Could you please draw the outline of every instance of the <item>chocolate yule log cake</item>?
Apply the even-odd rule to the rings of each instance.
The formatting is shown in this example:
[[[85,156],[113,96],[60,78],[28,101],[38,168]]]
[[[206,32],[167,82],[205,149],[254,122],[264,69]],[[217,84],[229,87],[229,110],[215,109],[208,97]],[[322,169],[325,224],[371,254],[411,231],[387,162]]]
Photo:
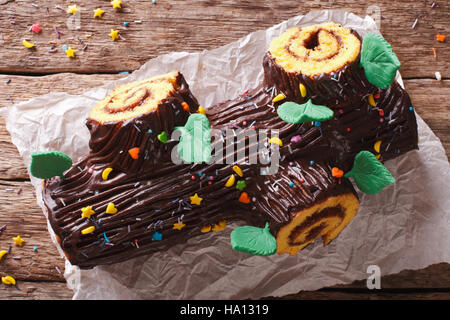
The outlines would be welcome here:
[[[86,157],[74,164],[68,156],[58,151],[33,153],[30,171],[36,177],[43,179],[43,197],[50,224],[62,249],[71,263],[82,268],[114,263],[163,250],[209,232],[221,232],[231,221],[240,225],[230,233],[230,242],[233,249],[255,255],[294,254],[321,237],[325,246],[336,238],[358,213],[359,201],[354,185],[362,192],[373,195],[396,181],[382,163],[417,148],[417,124],[408,94],[394,79],[400,64],[389,44],[379,35],[369,34],[362,39],[355,31],[333,23],[290,29],[273,40],[263,61],[264,80],[258,87],[235,98],[204,109],[198,103],[181,73],[175,72],[119,86],[92,109],[86,123],[90,133],[89,150]]]

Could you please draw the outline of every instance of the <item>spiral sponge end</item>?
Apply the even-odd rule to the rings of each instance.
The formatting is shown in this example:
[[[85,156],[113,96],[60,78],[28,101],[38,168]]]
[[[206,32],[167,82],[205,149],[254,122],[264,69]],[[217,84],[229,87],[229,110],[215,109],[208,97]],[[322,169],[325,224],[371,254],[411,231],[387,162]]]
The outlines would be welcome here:
[[[310,207],[297,212],[295,216],[290,223],[282,227],[277,234],[277,253],[280,254],[288,253],[292,255],[296,254],[307,245],[315,241],[317,238],[322,237],[324,247],[339,235],[342,230],[346,227],[355,216],[359,207],[359,201],[353,193],[346,193],[336,196],[330,197],[321,202]]]
[[[323,73],[331,73],[354,61],[358,58],[361,46],[361,40],[350,30],[332,22],[322,24],[305,27],[296,27],[289,29],[280,36],[272,41],[269,48],[269,52],[279,66],[280,65],[286,72],[299,73],[311,77],[319,75]]]

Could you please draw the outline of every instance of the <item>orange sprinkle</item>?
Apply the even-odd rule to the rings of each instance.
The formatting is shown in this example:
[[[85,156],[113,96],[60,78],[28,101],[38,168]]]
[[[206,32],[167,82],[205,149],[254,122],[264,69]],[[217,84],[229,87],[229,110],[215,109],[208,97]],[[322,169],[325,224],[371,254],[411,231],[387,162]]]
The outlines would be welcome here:
[[[250,203],[250,199],[247,193],[246,192],[242,192],[239,198],[239,202],[245,203],[246,204]]]
[[[432,48],[433,52],[434,58],[437,58],[437,52],[435,48],[434,47]]]
[[[437,34],[436,36],[436,40],[440,42],[444,42],[446,37],[446,36],[441,34]]]
[[[128,151],[131,157],[136,160],[137,159],[139,158],[139,154],[140,150],[138,147],[134,147],[136,148],[133,148],[129,150]]]
[[[188,112],[190,111],[189,105],[185,102],[182,102],[181,104],[184,110]]]
[[[343,176],[344,172],[338,168],[337,167],[333,167],[332,170],[332,176],[337,178],[341,178]]]

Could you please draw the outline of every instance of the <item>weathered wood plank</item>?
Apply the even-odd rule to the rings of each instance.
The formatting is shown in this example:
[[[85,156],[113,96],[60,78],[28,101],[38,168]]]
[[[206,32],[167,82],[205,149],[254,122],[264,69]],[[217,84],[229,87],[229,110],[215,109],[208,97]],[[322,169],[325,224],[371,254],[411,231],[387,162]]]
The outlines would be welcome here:
[[[118,79],[127,75],[88,75],[66,74],[57,74],[48,76],[37,77],[0,75],[0,83],[3,93],[0,97],[0,107],[11,105],[9,95],[17,103],[53,91],[59,91],[74,94],[78,94],[112,80]],[[424,119],[441,140],[447,152],[448,157],[450,154],[450,128],[448,124],[450,120],[450,106],[447,102],[450,92],[450,80],[413,79],[405,81],[405,85],[411,97],[416,110]],[[9,134],[6,130],[4,119],[0,117],[0,147],[4,155],[0,158],[0,179],[28,179],[28,173],[16,148],[11,142]],[[9,84],[5,84],[7,80],[11,80]]]
[[[36,202],[34,189],[29,181],[21,182],[0,180],[0,226],[6,225],[6,229],[0,234],[0,250],[8,250],[11,245],[10,253],[4,256],[0,262],[0,276],[11,275],[17,280],[54,280],[63,281],[64,277],[58,271],[64,272],[64,261],[57,251],[55,246],[51,241],[45,218],[42,212]],[[16,246],[12,238],[18,235],[25,240],[22,247]],[[33,248],[37,248],[36,252]]]
[[[65,300],[72,299],[72,290],[69,290],[65,282],[38,282],[22,281],[17,284],[18,288],[11,286],[0,285],[0,300]]]
[[[160,1],[155,6],[148,0],[125,1],[122,12],[114,12],[108,1],[76,1],[80,9],[79,30],[69,30],[68,26],[77,27],[76,21],[64,11],[54,8],[58,4],[63,5],[65,10],[68,4],[55,1],[40,2],[40,8],[33,7],[29,1],[7,1],[1,6],[2,16],[0,42],[0,73],[50,73],[63,72],[94,73],[115,72],[137,69],[150,58],[173,51],[198,51],[215,48],[233,41],[254,31],[264,29],[294,16],[320,9],[343,9],[362,16],[375,12],[381,16],[381,31],[397,53],[403,65],[401,71],[405,78],[420,77],[434,77],[435,71],[440,71],[443,77],[450,77],[449,46],[445,43],[438,43],[435,38],[436,33],[450,34],[449,22],[450,6],[447,0],[409,2],[405,0],[394,1],[380,0],[368,2],[356,0],[345,1],[337,0],[307,1],[285,0],[281,1],[263,0],[243,1],[219,0],[186,1],[182,0]],[[60,48],[65,44],[76,50],[76,59],[69,59]],[[118,29],[126,40],[112,41],[108,34],[112,28]],[[22,44],[23,38],[29,38],[37,45],[34,50],[26,49]],[[43,30],[39,35],[26,30],[34,23],[40,23]],[[105,11],[103,19],[93,19],[93,12],[100,5]],[[58,53],[48,53],[51,40],[57,43]],[[55,38],[54,25],[63,33],[60,39]],[[433,58],[433,46],[437,51],[437,59]],[[414,29],[411,28],[416,18],[420,18]],[[130,27],[123,27],[124,21],[130,22]],[[437,5],[433,8],[429,7],[433,1]],[[87,44],[87,50],[81,50]],[[39,58],[30,60],[30,56]]]

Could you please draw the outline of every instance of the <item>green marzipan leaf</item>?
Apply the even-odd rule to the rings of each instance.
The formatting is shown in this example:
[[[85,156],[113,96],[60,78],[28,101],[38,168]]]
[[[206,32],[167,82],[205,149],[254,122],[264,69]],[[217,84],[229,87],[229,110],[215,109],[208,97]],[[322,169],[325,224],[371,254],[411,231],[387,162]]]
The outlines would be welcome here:
[[[304,104],[298,104],[294,102],[286,102],[282,104],[278,107],[277,112],[278,116],[284,121],[288,123],[292,123],[296,124],[304,122],[315,121],[323,121],[331,119],[335,113],[332,110],[325,106],[313,104],[311,99]]]
[[[381,191],[385,187],[395,182],[395,178],[390,173],[372,153],[368,151],[360,151],[355,157],[352,170],[348,172],[343,176],[347,178],[352,177],[356,184],[361,191],[367,194],[375,194]]]
[[[72,159],[64,153],[56,151],[51,151],[49,152],[35,152],[31,154],[31,162],[30,169],[31,175],[37,178],[46,179],[56,176],[64,177],[62,173],[72,166]]]
[[[364,37],[361,50],[361,54],[360,65],[364,68],[365,74],[369,82],[381,89],[386,89],[391,85],[395,78],[396,72],[400,68],[401,64],[388,42],[379,34],[370,33]]]
[[[209,122],[206,116],[199,113],[190,115],[184,127],[176,127],[175,130],[180,130],[181,132],[180,140],[177,148],[181,159],[188,163],[194,163],[209,162],[211,157],[212,147],[211,149],[210,127]]]
[[[270,223],[266,222],[265,228],[261,228],[250,226],[243,226],[235,228],[231,233],[231,244],[233,249],[239,251],[245,252],[250,254],[266,256],[275,254],[277,249],[277,245],[276,240],[272,235],[269,230],[269,224]]]

